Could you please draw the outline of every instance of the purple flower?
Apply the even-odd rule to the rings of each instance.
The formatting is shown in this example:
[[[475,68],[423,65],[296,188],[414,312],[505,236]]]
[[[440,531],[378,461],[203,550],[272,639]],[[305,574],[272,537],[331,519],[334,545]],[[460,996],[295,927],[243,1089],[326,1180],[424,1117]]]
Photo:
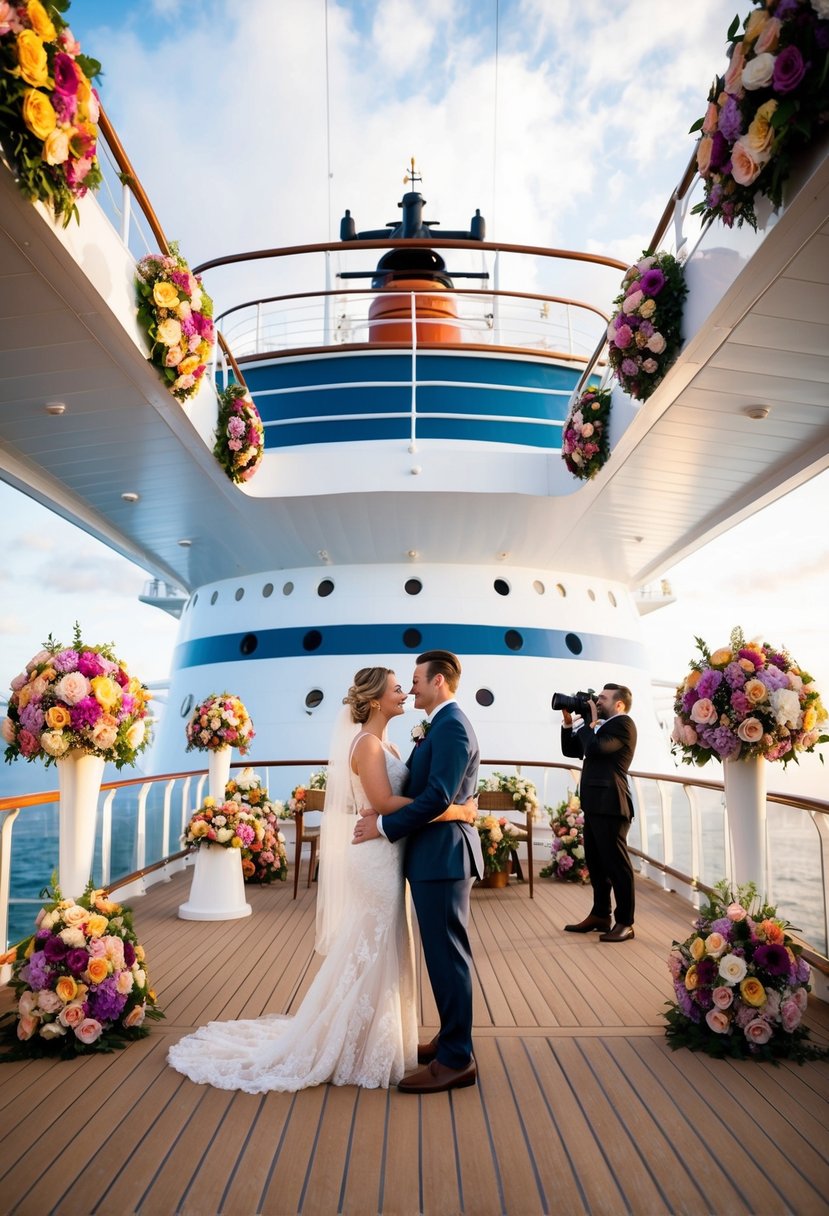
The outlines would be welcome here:
[[[739,650],[738,658],[748,660],[754,667],[755,671],[759,670],[759,669],[762,664],[758,662],[758,658],[757,651],[746,648]]]
[[[52,658],[51,665],[58,674],[65,674],[76,671],[78,668],[79,656],[76,650],[67,649],[59,652]]]
[[[66,957],[67,949],[65,942],[58,935],[51,935],[44,944],[43,954],[46,960],[50,962],[57,962],[61,961]]]
[[[704,731],[706,745],[716,752],[723,759],[728,759],[739,753],[741,746],[741,740],[727,727],[718,727]]]
[[[627,358],[622,361],[620,370],[624,376],[631,377],[636,376],[639,370],[638,364],[632,358]]]
[[[788,976],[790,965],[789,955],[785,947],[779,944],[764,944],[757,947],[754,953],[754,962],[755,966],[764,970],[771,976]]]
[[[700,1009],[706,1011],[713,1007],[713,998],[711,988],[699,988],[695,990],[694,996],[697,1004]]]
[[[657,267],[653,267],[644,273],[641,280],[641,289],[646,296],[655,296],[660,292],[666,281],[664,273]]]
[[[129,941],[124,941],[124,959],[126,967],[131,968],[136,959],[134,947]]]
[[[725,171],[727,165],[730,161],[730,147],[727,141],[721,132],[718,131],[713,134],[710,161],[710,171],[717,172]]]
[[[43,728],[45,721],[45,717],[40,705],[40,698],[32,698],[28,705],[20,711],[20,721],[23,727],[35,735],[39,735]]]
[[[651,337],[655,331],[652,323],[648,320],[642,320],[639,327],[639,331],[647,338]]]
[[[742,717],[746,716],[751,708],[751,704],[747,696],[741,690],[736,690],[731,694],[730,703],[735,712]]]
[[[726,680],[731,688],[735,689],[739,689],[743,687],[746,681],[746,677],[745,673],[738,663],[732,662],[725,668],[724,675]]]
[[[95,726],[103,712],[95,697],[85,697],[70,709],[71,728],[77,731]]]
[[[20,971],[20,978],[34,990],[41,989],[49,985],[51,970],[48,965],[43,951],[37,951],[32,954],[27,964]]]
[[[616,346],[620,349],[625,349],[630,345],[632,338],[632,330],[627,323],[617,327],[613,340]]]
[[[796,980],[800,983],[809,983],[811,972],[810,966],[806,960],[798,956],[796,964]]]
[[[66,966],[70,973],[75,976],[79,975],[85,970],[90,956],[85,948],[72,948],[67,952],[65,960]]]
[[[105,1024],[117,1020],[121,1013],[127,1000],[127,995],[117,992],[115,976],[110,976],[90,992],[87,1001],[89,1013],[99,1021]]]
[[[78,670],[89,679],[104,674],[104,668],[100,657],[97,653],[90,651],[85,651],[80,655],[78,663]]]
[[[713,959],[703,958],[697,965],[697,973],[699,985],[712,987],[718,975],[718,965]]]
[[[171,279],[174,284],[189,295],[190,293],[190,278],[189,274],[178,269],[173,269],[170,274]]]
[[[691,707],[700,699],[700,695],[696,689],[689,689],[684,693],[681,704],[682,704],[682,711],[687,714],[690,714]]]
[[[729,95],[720,112],[718,124],[718,130],[729,143],[733,144],[742,132],[742,119],[737,99]]]
[[[682,1013],[693,1021],[698,1023],[701,1019],[701,1015],[699,1010],[695,1005],[690,995],[685,988],[684,979],[679,979],[674,983],[674,988],[678,1004]]]
[[[198,332],[193,314],[192,316],[182,319],[181,324],[182,333],[188,338],[189,338]]]
[[[776,57],[774,65],[772,82],[775,90],[782,94],[791,93],[801,82],[806,72],[807,66],[804,62],[799,49],[793,44],[783,49]]]
[[[725,917],[716,920],[711,923],[709,930],[710,933],[718,933],[729,942],[732,940],[733,923],[729,918]]]
[[[769,665],[762,670],[762,681],[770,691],[789,687],[789,681],[787,675],[777,667],[773,665]]]
[[[724,675],[721,671],[713,669],[707,669],[702,675],[697,687],[697,691],[700,698],[711,698],[721,683]]]

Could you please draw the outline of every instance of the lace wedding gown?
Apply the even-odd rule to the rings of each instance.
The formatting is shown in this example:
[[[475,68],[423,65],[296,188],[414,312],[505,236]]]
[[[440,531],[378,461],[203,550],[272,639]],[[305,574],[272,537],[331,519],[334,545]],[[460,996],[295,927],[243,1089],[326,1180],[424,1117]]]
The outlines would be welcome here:
[[[375,1088],[392,1086],[416,1065],[417,1037],[413,944],[402,870],[403,848],[381,838],[348,848],[345,863],[349,871],[350,903],[343,924],[295,1016],[266,1015],[257,1019],[209,1023],[170,1048],[167,1059],[171,1066],[197,1083],[246,1092],[293,1091],[324,1083]],[[393,793],[402,792],[408,773],[404,763],[387,751],[386,764]],[[354,808],[368,804],[358,777],[352,774],[351,795]]]

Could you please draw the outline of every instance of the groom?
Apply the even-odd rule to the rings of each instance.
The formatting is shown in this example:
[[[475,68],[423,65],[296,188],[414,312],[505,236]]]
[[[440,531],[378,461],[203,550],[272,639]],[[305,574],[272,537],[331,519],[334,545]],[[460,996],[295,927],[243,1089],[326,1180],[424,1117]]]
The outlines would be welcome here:
[[[432,1042],[418,1046],[418,1062],[427,1066],[403,1079],[397,1087],[407,1093],[441,1092],[476,1084],[476,1067],[472,1053],[472,1007],[471,954],[468,937],[469,900],[473,878],[482,877],[484,868],[478,829],[461,821],[429,823],[454,803],[462,803],[477,793],[479,750],[473,727],[454,700],[462,669],[458,657],[448,651],[432,650],[417,657],[412,687],[415,708],[426,712],[430,720],[425,737],[417,743],[407,763],[410,771],[407,792],[414,800],[390,816],[378,817],[372,812],[361,817],[355,830],[355,843],[384,834],[391,842],[406,837],[404,872],[411,888],[428,972],[440,1019],[440,1031]]]

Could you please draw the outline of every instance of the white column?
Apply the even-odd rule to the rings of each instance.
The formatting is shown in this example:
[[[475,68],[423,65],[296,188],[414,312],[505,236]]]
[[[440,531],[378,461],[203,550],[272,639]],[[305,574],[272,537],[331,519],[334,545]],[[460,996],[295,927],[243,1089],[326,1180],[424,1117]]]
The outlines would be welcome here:
[[[766,840],[766,761],[761,758],[740,760],[725,760],[723,766],[730,859],[730,880],[733,885],[741,885],[753,881],[762,897],[768,894]]]

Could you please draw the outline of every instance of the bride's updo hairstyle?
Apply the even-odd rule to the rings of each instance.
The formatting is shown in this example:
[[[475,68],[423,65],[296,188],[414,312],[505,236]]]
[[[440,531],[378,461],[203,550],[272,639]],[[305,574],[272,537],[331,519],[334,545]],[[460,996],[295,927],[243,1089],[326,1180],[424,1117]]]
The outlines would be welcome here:
[[[355,674],[354,681],[343,699],[343,703],[350,706],[352,719],[355,723],[365,724],[371,712],[371,702],[380,699],[386,691],[388,678],[393,670],[383,667],[369,667],[361,669]]]

